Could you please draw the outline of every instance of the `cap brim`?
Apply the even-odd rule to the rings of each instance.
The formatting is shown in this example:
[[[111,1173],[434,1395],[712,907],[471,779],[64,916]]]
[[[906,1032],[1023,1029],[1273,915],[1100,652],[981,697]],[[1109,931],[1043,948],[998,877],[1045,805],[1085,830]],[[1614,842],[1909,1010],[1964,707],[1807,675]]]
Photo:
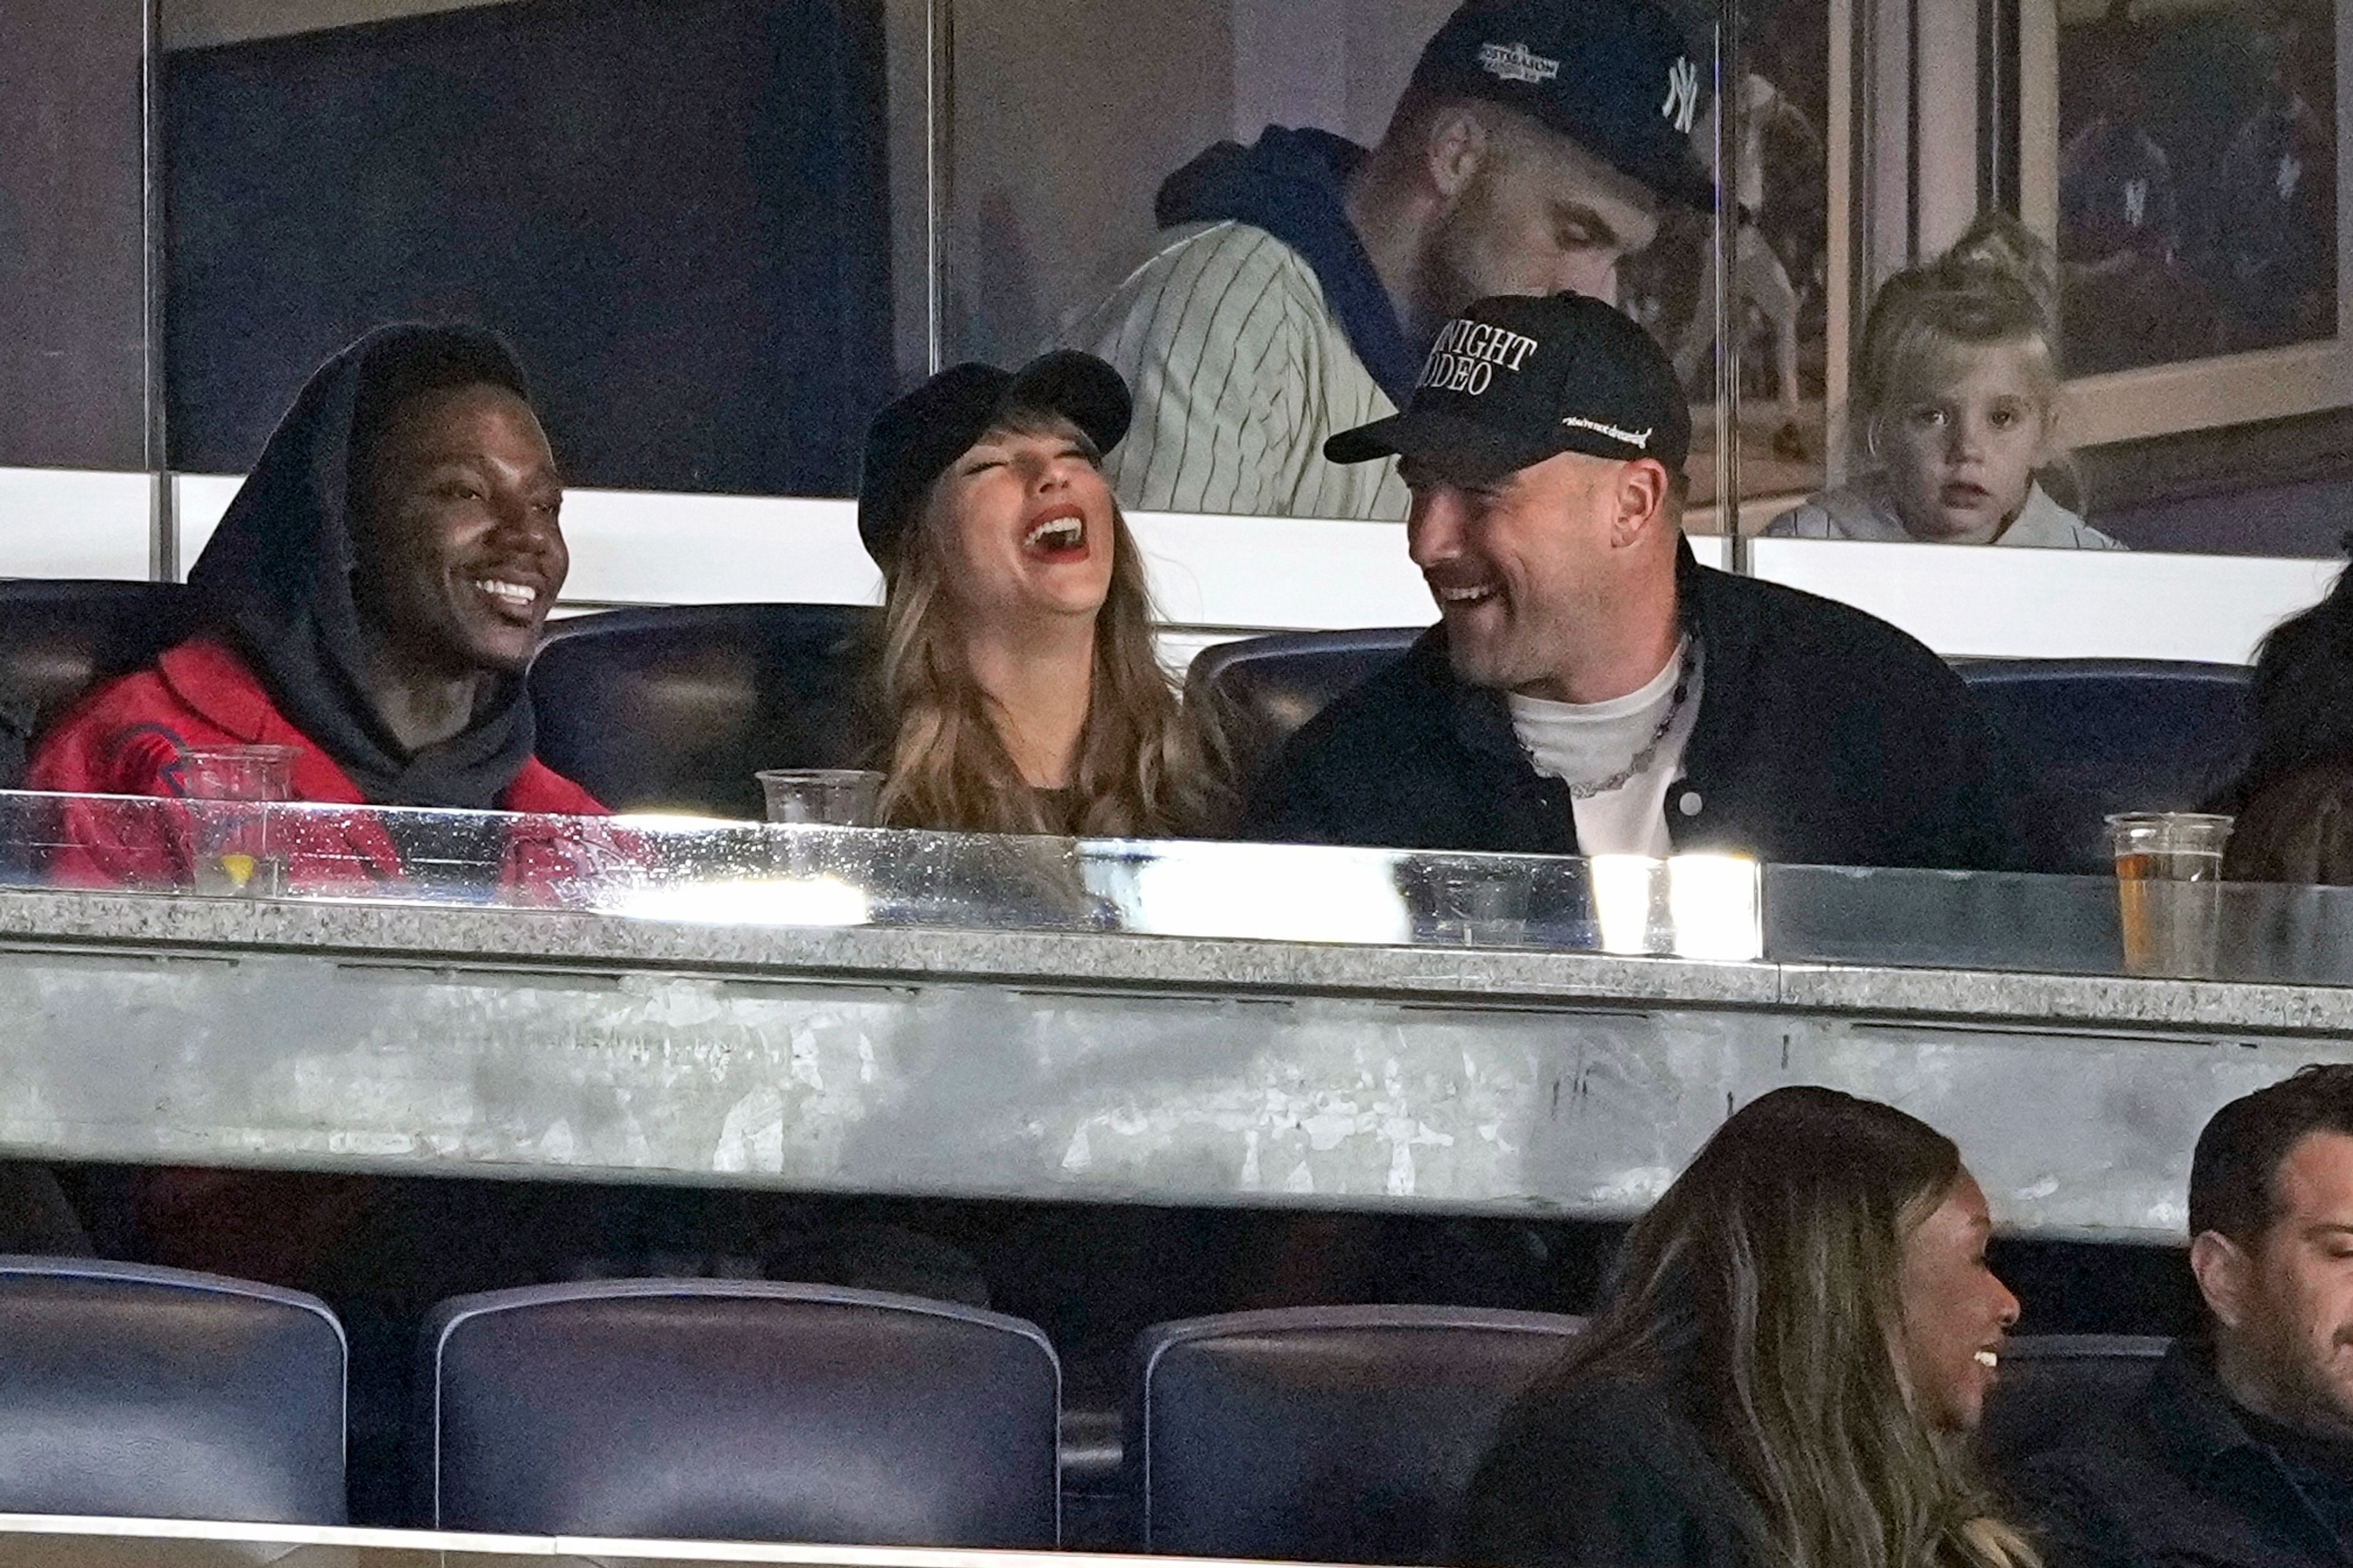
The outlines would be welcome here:
[[[1123,440],[1132,419],[1132,397],[1118,371],[1095,355],[1074,350],[1056,350],[1036,358],[1014,374],[1000,401],[1000,406],[1018,404],[1044,408],[1065,416],[1088,437],[1099,452],[1108,453]]]
[[[1573,447],[1559,438],[1534,441],[1504,434],[1478,422],[1437,411],[1409,411],[1372,424],[1335,434],[1325,442],[1324,455],[1334,463],[1353,464],[1390,457],[1406,458],[1451,479],[1478,483],[1492,480],[1548,459]]]

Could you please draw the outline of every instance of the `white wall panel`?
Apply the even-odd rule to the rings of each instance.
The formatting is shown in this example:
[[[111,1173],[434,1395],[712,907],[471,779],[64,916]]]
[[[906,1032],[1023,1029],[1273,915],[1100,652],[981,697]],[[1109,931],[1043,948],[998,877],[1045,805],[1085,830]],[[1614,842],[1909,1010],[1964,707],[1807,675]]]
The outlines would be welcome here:
[[[1750,543],[1754,574],[1856,605],[1899,626],[1947,657],[2131,658],[2245,663],[2270,627],[2320,598],[2343,563],[2323,561],[1761,539]]]
[[[0,467],[0,576],[144,578],[149,574],[153,480],[147,474]]]
[[[1858,605],[1903,626],[1945,655],[1985,657],[2125,657],[2243,662],[2270,626],[2318,599],[2340,567],[2328,561],[1871,544],[1759,539],[1749,542],[1756,574]],[[857,541],[853,502],[575,489],[566,497],[565,525],[575,561],[565,599],[573,606],[776,600],[876,604],[881,578]],[[1133,517],[1176,650],[1255,631],[1422,625],[1433,613],[1398,524],[1144,513]],[[147,558],[147,486],[143,476],[0,468],[0,574],[144,576]],[[178,476],[175,489],[185,566],[200,550],[238,482],[229,476]],[[1702,561],[1723,565],[1726,542],[1694,539]]]

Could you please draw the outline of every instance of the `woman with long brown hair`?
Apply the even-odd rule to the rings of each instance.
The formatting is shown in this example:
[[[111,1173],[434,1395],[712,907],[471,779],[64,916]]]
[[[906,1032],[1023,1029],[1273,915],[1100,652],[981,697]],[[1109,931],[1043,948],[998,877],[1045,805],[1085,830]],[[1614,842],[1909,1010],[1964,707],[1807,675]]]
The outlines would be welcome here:
[[[1092,355],[1061,350],[1014,372],[969,363],[943,372],[878,415],[869,437],[858,516],[861,537],[884,574],[887,592],[878,678],[886,733],[882,815],[889,825],[960,831],[1125,837],[1199,835],[1222,827],[1233,806],[1221,749],[1211,731],[1181,709],[1176,686],[1156,658],[1144,563],[1101,467],[1128,428],[1130,396],[1117,372]]]
[[[2037,1568],[2034,1549],[1998,1515],[1966,1452],[2019,1305],[1985,1263],[1990,1224],[1983,1194],[1949,1139],[1895,1108],[1810,1086],[1773,1091],[1733,1115],[1630,1235],[1614,1297],[1560,1366],[1518,1405],[1473,1485],[1459,1544],[1468,1563],[1626,1568]]]

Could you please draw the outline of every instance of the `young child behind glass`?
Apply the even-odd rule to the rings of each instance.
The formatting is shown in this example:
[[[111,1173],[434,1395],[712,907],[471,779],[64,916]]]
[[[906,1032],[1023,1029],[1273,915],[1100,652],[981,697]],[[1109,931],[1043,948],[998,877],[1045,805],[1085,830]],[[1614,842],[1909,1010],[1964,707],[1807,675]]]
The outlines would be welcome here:
[[[2102,549],[2124,548],[2053,500],[2036,478],[2061,456],[2055,439],[2059,375],[2053,351],[2055,295],[2048,248],[2004,214],[1982,217],[1943,258],[1899,272],[1881,287],[1865,324],[1851,413],[1860,479],[1807,500],[1766,531],[1773,537]]]

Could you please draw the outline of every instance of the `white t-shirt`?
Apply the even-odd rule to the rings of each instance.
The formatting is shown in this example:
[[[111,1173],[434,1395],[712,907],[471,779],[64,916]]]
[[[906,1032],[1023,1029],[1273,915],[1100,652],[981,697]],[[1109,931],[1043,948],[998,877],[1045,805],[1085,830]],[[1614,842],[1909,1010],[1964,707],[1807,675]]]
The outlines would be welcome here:
[[[1571,802],[1577,840],[1581,855],[1638,855],[1662,859],[1673,852],[1664,805],[1667,789],[1682,773],[1682,757],[1697,719],[1701,669],[1687,640],[1653,680],[1625,697],[1599,703],[1572,705],[1509,693],[1508,701],[1514,729],[1537,772],[1576,786],[1603,781],[1627,768],[1651,739],[1666,717],[1687,662],[1692,665],[1683,704],[1644,768],[1613,790]]]

